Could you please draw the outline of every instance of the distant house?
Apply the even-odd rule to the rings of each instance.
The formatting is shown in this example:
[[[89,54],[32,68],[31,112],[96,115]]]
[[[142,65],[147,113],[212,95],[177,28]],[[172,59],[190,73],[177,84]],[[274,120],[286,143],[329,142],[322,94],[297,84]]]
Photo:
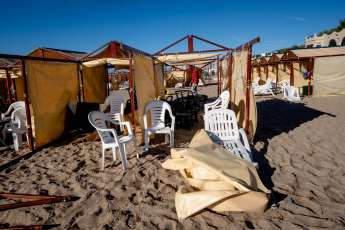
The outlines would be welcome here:
[[[327,47],[334,46],[345,45],[345,29],[344,29],[339,32],[334,32],[331,34],[330,35],[324,34],[322,36],[318,36],[315,34],[311,36],[307,36],[306,39],[305,47],[307,48],[318,47]]]

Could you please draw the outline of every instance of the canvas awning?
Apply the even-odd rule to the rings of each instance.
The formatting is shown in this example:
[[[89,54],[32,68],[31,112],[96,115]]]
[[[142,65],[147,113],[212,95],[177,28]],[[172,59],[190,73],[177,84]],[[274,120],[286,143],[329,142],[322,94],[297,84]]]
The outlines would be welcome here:
[[[185,61],[200,60],[208,58],[213,57],[224,54],[222,53],[218,53],[204,54],[198,53],[200,54],[196,54],[178,55],[180,54],[172,55],[167,55],[156,57],[157,62],[178,62]]]
[[[172,63],[166,62],[165,64],[169,65],[170,66],[181,66],[194,65],[207,64],[212,62],[215,60],[206,60],[204,61],[194,61],[188,62],[178,63],[174,62]]]
[[[308,59],[316,57],[320,57],[337,56],[345,55],[345,46],[340,46],[342,47],[335,47],[319,48],[301,49],[291,50],[287,50],[284,54],[281,60],[293,60]]]
[[[118,69],[128,69],[129,65],[129,59],[125,59],[107,58],[102,58],[104,59],[99,59],[91,61],[85,62],[82,63],[83,66],[88,67],[94,67],[102,65],[109,64],[115,65],[115,68]]]

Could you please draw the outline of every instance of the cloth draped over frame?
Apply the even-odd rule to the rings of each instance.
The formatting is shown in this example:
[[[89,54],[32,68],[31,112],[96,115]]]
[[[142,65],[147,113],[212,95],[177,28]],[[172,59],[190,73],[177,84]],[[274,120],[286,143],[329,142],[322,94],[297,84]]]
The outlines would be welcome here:
[[[180,187],[175,196],[175,202],[177,214],[180,220],[184,219],[206,208],[219,212],[226,211],[265,212],[271,192],[262,183],[253,164],[241,158],[230,153],[221,146],[212,142],[205,130],[199,130],[193,138],[188,148],[175,148],[171,150],[171,159],[166,160],[162,165],[165,169],[179,170],[183,177],[192,185],[188,187]]]

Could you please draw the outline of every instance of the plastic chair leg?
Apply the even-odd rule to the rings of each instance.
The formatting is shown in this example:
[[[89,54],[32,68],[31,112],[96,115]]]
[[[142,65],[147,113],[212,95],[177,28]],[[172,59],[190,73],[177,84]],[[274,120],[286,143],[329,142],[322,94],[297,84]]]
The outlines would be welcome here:
[[[148,151],[149,141],[150,133],[149,132],[145,132],[145,151]]]
[[[169,134],[167,133],[165,133],[165,144],[168,144],[169,142]]]
[[[133,140],[134,145],[137,158],[139,158],[138,149],[136,139]]]
[[[127,163],[126,154],[125,145],[123,144],[121,144],[119,145],[120,155],[123,167],[123,170],[127,170]]]
[[[104,147],[103,149],[102,162],[102,166],[101,170],[104,170],[105,158],[105,153],[106,149]]]
[[[174,131],[171,131],[170,134],[170,147],[173,148],[174,148]]]
[[[117,160],[116,153],[116,147],[112,147],[113,156],[113,160],[116,161]]]

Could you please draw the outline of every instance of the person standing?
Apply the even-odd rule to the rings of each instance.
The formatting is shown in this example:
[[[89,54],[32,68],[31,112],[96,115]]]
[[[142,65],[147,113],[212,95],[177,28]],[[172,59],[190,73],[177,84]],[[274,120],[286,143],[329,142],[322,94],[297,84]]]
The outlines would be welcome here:
[[[192,91],[194,95],[198,95],[197,91],[198,81],[198,70],[199,70],[198,68],[194,66],[192,72],[192,79],[190,83],[191,87],[192,87]]]

